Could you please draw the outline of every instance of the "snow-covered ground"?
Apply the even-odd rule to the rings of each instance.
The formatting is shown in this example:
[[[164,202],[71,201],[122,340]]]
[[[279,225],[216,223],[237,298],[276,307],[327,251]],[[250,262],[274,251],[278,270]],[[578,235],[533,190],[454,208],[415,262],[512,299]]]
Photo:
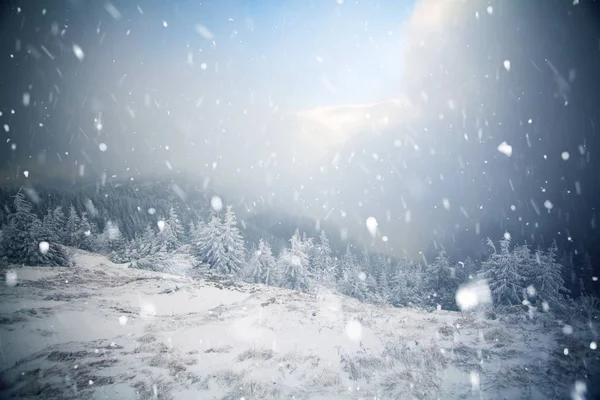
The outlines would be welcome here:
[[[112,263],[102,256],[79,251],[75,255],[75,268],[16,268],[17,281],[0,287],[0,398],[98,399],[369,399],[438,398],[442,399],[565,398],[576,381],[577,370],[563,353],[561,324],[544,318],[534,321],[487,320],[482,313],[431,312],[369,305],[323,290],[315,296],[277,288],[226,281],[212,282],[138,270]]]

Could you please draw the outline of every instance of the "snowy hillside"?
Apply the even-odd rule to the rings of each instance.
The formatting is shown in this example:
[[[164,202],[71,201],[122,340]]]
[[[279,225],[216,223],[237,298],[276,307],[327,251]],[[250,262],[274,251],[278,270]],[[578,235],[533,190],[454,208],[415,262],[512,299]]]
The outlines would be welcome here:
[[[574,387],[582,354],[592,352],[576,340],[577,327],[565,346],[564,327],[545,319],[517,323],[484,318],[483,313],[470,314],[441,311],[431,312],[369,305],[322,290],[317,296],[270,287],[226,281],[217,282],[203,281],[128,268],[93,254],[79,251],[74,255],[75,268],[26,267],[6,272],[7,282],[0,288],[1,398],[104,399],[347,399],[564,398]],[[564,356],[562,347],[571,347],[571,356]],[[576,386],[583,394],[583,381]]]

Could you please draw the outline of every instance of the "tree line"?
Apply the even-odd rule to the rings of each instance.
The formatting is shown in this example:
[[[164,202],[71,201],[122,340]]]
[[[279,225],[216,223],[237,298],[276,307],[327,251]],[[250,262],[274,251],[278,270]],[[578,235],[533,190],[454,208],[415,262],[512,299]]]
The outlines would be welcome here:
[[[186,227],[173,205],[156,224],[148,224],[129,240],[122,234],[119,220],[109,218],[102,228],[89,219],[86,211],[78,212],[72,204],[65,213],[60,205],[47,211],[42,218],[37,216],[23,191],[19,191],[14,199],[13,206],[0,232],[0,259],[5,264],[62,266],[69,265],[68,248],[77,248],[105,254],[115,262],[128,262],[132,267],[176,273],[181,273],[201,267],[250,282],[283,287],[307,293],[319,286],[326,286],[365,302],[457,310],[455,296],[459,287],[475,280],[485,280],[489,285],[495,305],[535,304],[542,308],[557,308],[566,303],[570,291],[564,281],[569,273],[558,259],[556,246],[533,250],[525,244],[512,246],[509,238],[502,238],[497,244],[488,239],[491,254],[488,259],[478,263],[468,258],[463,261],[452,261],[443,250],[430,262],[413,260],[406,256],[398,259],[365,251],[358,253],[348,246],[343,254],[335,256],[324,229],[317,238],[309,237],[297,230],[288,241],[289,246],[274,252],[268,241],[262,238],[256,243],[245,243],[232,207],[208,213],[206,219],[192,220]]]

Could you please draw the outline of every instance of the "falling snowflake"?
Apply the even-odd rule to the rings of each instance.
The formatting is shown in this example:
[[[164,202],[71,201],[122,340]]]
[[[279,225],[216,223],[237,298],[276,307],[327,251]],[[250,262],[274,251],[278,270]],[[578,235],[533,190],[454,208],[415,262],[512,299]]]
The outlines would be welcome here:
[[[508,156],[509,158],[512,154],[512,146],[508,145],[506,141],[505,141],[501,143],[497,148],[498,151]]]
[[[443,206],[445,210],[450,210],[450,202],[448,198],[443,198],[442,200]]]
[[[479,373],[475,371],[471,371],[470,375],[470,379],[472,387],[472,391],[478,391],[480,387],[480,378]]]
[[[214,37],[211,31],[205,26],[200,24],[196,24],[195,27],[197,33],[199,34],[204,38],[208,40],[210,40]]]
[[[491,304],[492,300],[491,292],[489,286],[484,282],[479,281],[460,287],[457,292],[455,297],[457,306],[463,311],[471,310],[480,306],[480,305]]]
[[[366,226],[368,230],[372,237],[375,237],[376,235],[378,224],[376,218],[371,216],[372,217],[368,217],[366,221]]]
[[[7,286],[16,286],[18,278],[17,273],[16,271],[10,270],[6,272],[5,277],[5,282]]]
[[[362,326],[359,321],[352,320],[348,321],[345,327],[345,332],[349,339],[354,342],[360,342],[360,341],[362,337]]]
[[[503,64],[504,68],[508,71],[510,71],[511,67],[511,63],[510,60],[504,60]]]
[[[213,196],[211,199],[210,203],[212,208],[216,211],[218,212],[222,210],[223,206],[222,199],[218,196]]]
[[[47,241],[43,241],[39,243],[39,250],[42,254],[46,254],[48,252],[49,248],[49,244]]]
[[[80,46],[76,45],[78,44],[73,44],[73,51],[76,57],[81,61],[84,59],[84,53]]]
[[[128,321],[128,318],[124,315],[123,315],[119,317],[119,323],[122,325],[126,325]]]
[[[100,151],[105,152],[107,149],[107,145],[104,143],[100,143],[99,146]]]
[[[159,220],[157,223],[157,225],[160,231],[162,231],[165,227],[165,222],[163,220]]]

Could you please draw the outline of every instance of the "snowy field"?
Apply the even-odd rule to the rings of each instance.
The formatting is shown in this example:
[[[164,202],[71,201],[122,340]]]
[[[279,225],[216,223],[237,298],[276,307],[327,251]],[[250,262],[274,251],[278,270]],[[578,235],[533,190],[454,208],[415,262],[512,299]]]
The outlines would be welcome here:
[[[525,317],[497,318],[491,314],[416,310],[369,305],[323,290],[315,296],[283,289],[228,281],[217,282],[178,277],[128,268],[111,262],[104,257],[80,251],[75,254],[75,268],[22,267],[12,272],[2,271],[8,282],[0,287],[0,398],[89,399],[476,399],[525,399],[567,398],[584,392],[585,378],[578,383],[582,360],[596,364],[595,352],[577,338],[578,326],[567,336],[561,322],[541,316],[532,321]]]

